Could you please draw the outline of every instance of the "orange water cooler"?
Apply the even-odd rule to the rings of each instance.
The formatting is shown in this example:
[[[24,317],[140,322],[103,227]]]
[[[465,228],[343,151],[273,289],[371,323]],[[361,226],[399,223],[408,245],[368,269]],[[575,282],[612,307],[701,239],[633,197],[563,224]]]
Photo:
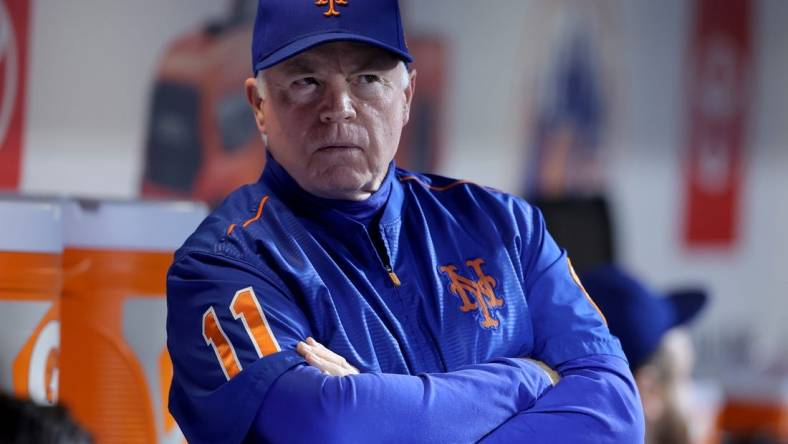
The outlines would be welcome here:
[[[61,398],[75,416],[94,436],[98,443],[183,443],[183,436],[167,410],[167,403],[172,367],[166,348],[165,324],[166,320],[165,277],[174,252],[207,214],[205,206],[189,203],[136,202],[74,202],[64,207],[64,282],[62,306]]]
[[[754,373],[729,380],[726,385],[726,399],[717,419],[717,425],[724,442],[783,443],[788,443],[788,378],[777,375],[764,375]]]
[[[60,325],[60,307],[62,236],[62,224],[60,208],[57,204],[41,202],[26,202],[21,200],[1,199],[0,204],[0,390],[24,398],[30,398],[40,404],[55,404],[58,399],[58,360],[61,330]]]

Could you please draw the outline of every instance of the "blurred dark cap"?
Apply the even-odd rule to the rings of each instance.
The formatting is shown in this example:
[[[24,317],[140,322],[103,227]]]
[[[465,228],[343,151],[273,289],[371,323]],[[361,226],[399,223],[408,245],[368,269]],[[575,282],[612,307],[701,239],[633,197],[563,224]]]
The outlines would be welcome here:
[[[620,339],[624,351],[630,363],[630,368],[634,370],[644,364],[657,349],[665,333],[675,327],[686,324],[694,318],[706,303],[707,293],[700,289],[686,289],[669,293],[665,295],[655,293],[623,270],[613,265],[605,265],[584,273],[580,277],[584,287],[606,317],[610,331]]]

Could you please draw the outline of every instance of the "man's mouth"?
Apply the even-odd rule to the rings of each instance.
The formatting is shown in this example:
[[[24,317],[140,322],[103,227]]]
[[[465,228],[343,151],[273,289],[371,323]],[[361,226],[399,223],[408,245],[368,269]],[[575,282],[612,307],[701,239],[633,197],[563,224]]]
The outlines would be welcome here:
[[[336,143],[338,144],[328,144],[320,146],[316,151],[322,151],[327,152],[336,151],[359,150],[362,148],[357,145],[351,144]]]

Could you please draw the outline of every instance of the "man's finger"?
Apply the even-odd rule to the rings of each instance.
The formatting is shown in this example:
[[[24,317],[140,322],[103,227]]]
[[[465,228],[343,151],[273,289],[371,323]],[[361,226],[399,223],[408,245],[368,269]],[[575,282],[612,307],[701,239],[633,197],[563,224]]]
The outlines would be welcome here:
[[[346,369],[349,374],[359,374],[358,370],[353,366],[349,364],[345,358],[335,353],[310,337],[311,338],[307,338],[307,345],[309,349],[319,357],[328,361],[338,366]]]
[[[296,349],[296,350],[301,356],[306,357],[307,355],[312,353],[311,349],[306,343],[302,342],[298,342]]]
[[[329,361],[323,359],[314,352],[314,349],[307,344],[303,342],[299,342],[297,345],[296,350],[300,355],[304,357],[308,364],[312,366],[317,368],[323,372],[327,372],[330,370],[326,366]]]
[[[327,360],[335,363],[340,364],[343,358],[325,347],[321,344],[310,337],[306,339],[307,348],[320,357]]]
[[[543,362],[535,359],[529,358],[522,358],[535,364],[539,366],[547,375],[550,378],[552,385],[556,385],[561,379],[560,374]]]
[[[313,352],[322,358],[335,363],[339,365],[349,365],[345,358],[335,353],[310,337],[307,339],[307,343],[310,347]]]
[[[347,370],[343,368],[332,362],[324,360],[314,354],[310,353],[305,356],[307,363],[321,371],[322,373],[327,374],[333,376],[345,376],[349,374]]]
[[[345,376],[359,373],[357,369],[348,363],[344,358],[328,349],[310,337],[308,340],[312,345],[305,342],[299,342],[296,348],[297,352],[303,356],[309,364],[324,373],[335,376]]]

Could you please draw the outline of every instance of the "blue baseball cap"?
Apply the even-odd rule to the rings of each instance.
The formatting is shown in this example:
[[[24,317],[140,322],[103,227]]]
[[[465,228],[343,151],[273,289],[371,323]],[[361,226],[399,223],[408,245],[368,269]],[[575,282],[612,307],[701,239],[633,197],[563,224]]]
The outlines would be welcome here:
[[[605,265],[580,275],[583,286],[605,315],[610,331],[620,339],[625,354],[633,370],[637,369],[646,362],[657,349],[663,337],[670,329],[687,323],[695,317],[707,301],[706,292],[700,289],[685,289],[662,295],[653,292],[632,276],[614,265]]]
[[[410,64],[413,60],[406,46],[402,25],[398,0],[259,0],[252,41],[252,65],[255,76],[259,71],[279,63],[319,44],[340,40],[362,42],[388,50]]]

